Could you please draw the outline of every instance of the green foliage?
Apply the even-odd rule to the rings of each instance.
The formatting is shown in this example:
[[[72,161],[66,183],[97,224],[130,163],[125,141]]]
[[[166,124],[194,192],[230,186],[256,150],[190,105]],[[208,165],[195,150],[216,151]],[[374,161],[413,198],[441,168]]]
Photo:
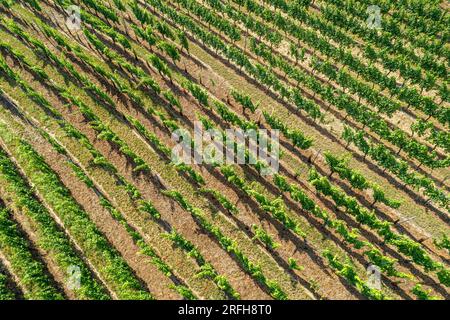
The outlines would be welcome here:
[[[177,34],[179,41],[183,49],[184,48],[188,53],[189,51],[189,43],[185,32],[183,31],[179,31]]]
[[[64,270],[73,265],[80,267],[81,275],[81,287],[76,293],[78,297],[89,299],[97,299],[101,300],[109,298],[98,283],[93,278],[89,269],[73,248],[71,242],[64,233],[60,231],[58,226],[44,206],[36,198],[32,190],[23,179],[15,166],[4,151],[0,149],[0,176],[9,190],[15,194],[13,201],[22,207],[22,211],[32,220],[35,226],[37,235],[42,243],[44,249],[52,252],[51,256],[55,261],[57,266]],[[2,211],[3,217],[6,218],[7,211]],[[36,276],[35,280],[46,279]],[[60,297],[59,293],[55,293],[54,297]],[[34,272],[40,272],[38,266]],[[33,281],[33,277],[26,281]],[[15,242],[9,242],[10,246]],[[36,286],[36,290],[39,290],[39,286]],[[49,295],[51,291],[46,290]],[[1,228],[5,232],[8,230]],[[20,241],[16,243],[19,245]]]
[[[332,254],[330,251],[324,251],[323,254],[325,258],[327,258],[329,264],[332,269],[336,270],[338,274],[349,281],[353,285],[357,288],[358,291],[368,298],[372,300],[384,300],[389,299],[381,291],[370,287],[358,276],[354,268],[351,264],[341,262],[337,256]]]
[[[92,222],[87,214],[72,197],[69,190],[63,185],[54,171],[46,164],[44,160],[30,145],[11,136],[3,128],[0,132],[3,140],[12,145],[15,142],[14,155],[18,162],[23,166],[22,168],[39,192],[49,206],[55,210],[64,225],[67,229],[89,256],[96,257],[102,256],[102,267],[98,266],[98,271],[110,280],[111,284],[122,289],[116,293],[123,298],[152,299],[151,295],[143,290],[138,282],[134,277],[129,267],[113,248],[109,246],[108,241]],[[90,294],[95,286],[91,281],[87,283],[92,287],[87,290]],[[83,266],[84,262],[79,264]]]
[[[72,162],[68,162],[69,165],[73,170],[76,176],[82,181],[90,188],[92,188],[94,187],[94,183],[85,173],[79,166]]]
[[[296,234],[300,236],[305,237],[305,233],[301,229],[297,221],[291,218],[287,211],[286,212],[286,207],[282,199],[278,198],[274,200],[270,200],[264,195],[253,189],[250,185],[246,183],[244,179],[238,176],[234,169],[230,166],[222,166],[220,169],[222,173],[228,181],[236,186],[246,193],[249,196],[255,199],[263,210],[272,215],[276,219],[281,222],[284,226]]]
[[[167,76],[168,78],[172,78],[172,74],[169,68],[165,62],[158,57],[158,56],[154,54],[150,54],[148,57],[148,59],[153,67],[161,74]]]
[[[177,191],[172,190],[170,191],[163,191],[162,193],[176,201],[196,219],[196,221],[203,229],[216,238],[219,243],[225,250],[233,255],[242,266],[245,271],[266,287],[273,298],[278,299],[286,300],[287,298],[286,294],[282,291],[276,283],[269,280],[263,275],[260,267],[249,260],[250,259],[240,251],[236,242],[223,234],[219,227],[215,226],[205,219],[203,212],[200,209],[193,206]]]
[[[186,164],[182,163],[175,165],[175,167],[178,171],[183,172],[187,172],[190,178],[199,185],[205,185],[206,182],[205,181],[201,174],[194,169],[190,166]]]
[[[17,225],[11,218],[10,214],[4,207],[0,206],[0,248],[2,252],[7,258],[10,263],[13,270],[19,278],[20,283],[25,290],[25,295],[28,299],[43,300],[57,300],[64,298],[53,285],[45,270],[45,266],[39,261],[34,258],[30,248],[23,235],[20,233]]]
[[[185,89],[187,89],[198,102],[201,106],[207,107],[209,106],[208,99],[209,96],[206,90],[188,80],[187,80],[182,84]]]
[[[163,35],[163,37],[168,38],[172,40],[175,40],[175,36],[173,31],[169,26],[168,24],[161,20],[158,20],[156,23],[156,28],[161,35]]]
[[[139,209],[144,212],[149,213],[153,218],[157,219],[157,220],[161,218],[161,215],[153,205],[153,204],[148,201],[144,200],[141,200]]]
[[[232,288],[227,279],[223,276],[219,275],[212,265],[206,262],[206,261],[197,247],[174,230],[170,232],[163,235],[165,237],[173,241],[175,245],[187,252],[187,255],[195,259],[200,266],[200,270],[195,277],[206,277],[212,279],[220,289],[224,291],[228,296],[234,299],[240,299],[240,295]]]
[[[311,147],[314,141],[310,138],[305,136],[302,131],[291,129],[279,119],[275,117],[264,111],[263,110],[263,114],[268,124],[274,129],[279,130],[289,139],[293,142],[294,146],[298,147],[301,149],[305,150]]]
[[[360,190],[364,190],[370,188],[373,190],[373,195],[375,202],[381,202],[392,208],[397,209],[401,204],[401,202],[386,198],[384,191],[378,185],[367,180],[364,175],[359,172],[355,170],[350,168],[348,164],[350,158],[340,158],[336,157],[330,152],[325,152],[325,159],[332,173],[338,173],[339,177],[346,180],[350,183],[352,187]]]
[[[176,109],[178,109],[178,111],[182,112],[182,107],[178,99],[172,92],[168,90],[163,92],[163,95],[167,100],[171,106],[172,107]]]
[[[275,242],[271,236],[261,227],[257,225],[253,224],[252,229],[255,235],[254,235],[253,239],[257,239],[267,246],[269,248],[273,250],[277,249],[280,245],[281,244],[275,243]]]
[[[130,5],[131,8],[133,13],[136,18],[136,19],[140,21],[142,25],[152,25],[154,24],[154,20],[146,10],[142,9],[139,5],[138,1],[134,0]]]
[[[411,257],[414,263],[422,266],[427,271],[437,271],[438,276],[443,284],[447,286],[449,285],[448,271],[441,263],[434,261],[420,244],[410,239],[406,236],[394,232],[391,228],[391,223],[379,219],[373,212],[369,211],[358,203],[353,197],[348,196],[341,190],[330,183],[327,178],[322,176],[312,169],[310,173],[309,181],[319,193],[332,198],[337,207],[342,207],[346,209],[346,212],[355,217],[358,222],[367,226],[378,233],[388,243],[397,247],[399,252]],[[386,258],[380,267],[390,273],[394,272],[389,265],[393,265]],[[400,276],[407,276],[402,274],[397,274]],[[371,252],[368,257],[372,256]]]
[[[231,94],[236,101],[240,104],[241,104],[244,110],[249,109],[253,114],[259,106],[259,103],[254,104],[250,96],[242,93],[238,91],[232,89]]]
[[[305,268],[304,267],[299,265],[298,263],[294,258],[290,257],[289,256],[288,262],[290,269],[295,270],[301,271]]]
[[[167,55],[171,58],[174,63],[180,60],[180,55],[178,51],[178,50],[174,44],[169,43],[165,41],[160,41],[157,45],[157,47],[161,50]]]
[[[131,24],[131,26],[136,34],[137,35],[145,40],[148,44],[148,45],[153,46],[157,43],[157,38],[154,34],[153,30],[150,26],[146,26],[144,29],[137,26],[133,24]]]
[[[439,300],[439,298],[431,295],[431,290],[424,290],[420,284],[416,284],[412,290],[412,292],[418,299],[419,300]]]
[[[225,196],[220,192],[218,190],[205,188],[201,188],[200,190],[199,188],[199,192],[213,196],[223,207],[231,213],[234,214],[238,214],[238,210],[236,206]]]
[[[446,249],[450,254],[450,240],[449,238],[445,233],[440,240],[434,239],[433,242],[436,246],[437,248],[442,249]]]
[[[172,285],[169,287],[177,291],[181,296],[187,300],[197,300],[197,298],[194,294],[188,287],[181,285]]]
[[[414,188],[420,190],[434,202],[449,210],[450,210],[450,197],[446,195],[443,191],[439,189],[431,179],[413,171],[406,162],[397,159],[397,158],[387,147],[382,144],[375,144],[365,137],[362,131],[354,131],[346,126],[341,137],[349,143],[352,143],[366,155],[368,155],[379,165],[389,171],[400,179],[400,180]]]
[[[0,301],[9,300],[15,300],[16,298],[14,294],[10,289],[8,286],[8,280],[6,275],[0,272]]]

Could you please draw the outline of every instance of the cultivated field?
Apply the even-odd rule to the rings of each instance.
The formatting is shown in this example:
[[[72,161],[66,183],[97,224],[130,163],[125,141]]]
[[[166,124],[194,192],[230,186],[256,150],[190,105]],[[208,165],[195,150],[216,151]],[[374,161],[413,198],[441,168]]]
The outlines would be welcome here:
[[[429,0],[0,0],[0,299],[277,299],[281,300],[320,299],[450,299],[450,102],[448,86],[450,21],[447,1]],[[264,174],[269,164],[260,160],[245,165],[220,163],[178,163],[171,154],[178,142],[172,137],[178,132],[192,132],[195,123],[216,131],[218,137],[210,146],[221,146],[227,128],[279,130],[279,169],[271,174]],[[185,140],[195,155],[207,142]],[[254,159],[251,149],[245,149],[245,160]],[[229,152],[240,146],[232,143]]]

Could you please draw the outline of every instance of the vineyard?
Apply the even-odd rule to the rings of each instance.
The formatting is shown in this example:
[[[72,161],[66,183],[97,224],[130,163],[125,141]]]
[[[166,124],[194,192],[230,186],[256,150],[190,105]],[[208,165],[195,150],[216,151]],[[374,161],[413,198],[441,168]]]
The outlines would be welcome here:
[[[57,0],[0,0],[0,300],[322,300],[448,300],[450,296],[450,98],[448,86],[450,57],[450,18],[448,2],[437,0]],[[201,158],[209,142],[189,138],[197,125],[216,134],[209,146],[222,147],[228,152],[241,150],[245,164],[211,161],[197,163],[173,158],[180,139],[192,150],[192,158]],[[230,129],[258,132],[254,141],[263,142],[262,132],[279,131],[278,144],[270,142],[264,152],[278,151],[277,171],[269,173],[268,162],[259,159],[251,147],[225,142]]]

